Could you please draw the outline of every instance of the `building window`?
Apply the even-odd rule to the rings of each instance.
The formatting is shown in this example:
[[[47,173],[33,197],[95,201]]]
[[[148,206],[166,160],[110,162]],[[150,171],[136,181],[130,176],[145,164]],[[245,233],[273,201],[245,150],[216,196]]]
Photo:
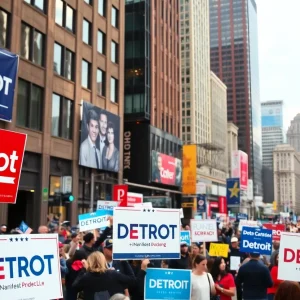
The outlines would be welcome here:
[[[101,96],[105,96],[105,72],[99,69],[97,69],[97,93]]]
[[[37,64],[41,66],[44,66],[44,45],[45,35],[41,33],[34,28],[24,23],[22,23],[21,30],[21,46],[20,53],[22,57],[33,62],[33,63]]]
[[[118,10],[113,6],[112,5],[111,21],[111,25],[116,28],[118,28]]]
[[[106,0],[98,0],[98,12],[100,15],[105,17],[106,15],[105,11],[106,9]]]
[[[102,54],[105,54],[105,41],[106,37],[105,33],[104,33],[100,30],[98,30],[97,45],[97,51]]]
[[[112,41],[111,42],[111,61],[114,63],[118,63],[118,44],[116,42]]]
[[[73,110],[73,101],[56,94],[53,94],[52,99],[52,136],[60,137],[63,138],[68,139],[72,139],[72,132]]]
[[[118,80],[112,77],[111,76],[110,87],[110,100],[115,103],[119,102],[118,101]]]
[[[88,62],[84,60],[82,60],[82,68],[81,72],[82,76],[82,85],[84,88],[91,89],[90,73],[91,69],[91,64]]]
[[[69,80],[74,81],[74,70],[75,58],[74,60],[75,55],[73,52],[57,43],[55,43],[54,46],[54,62],[53,69],[54,67],[54,72],[64,77]]]
[[[5,11],[0,8],[0,21],[1,19],[0,26],[0,48],[8,48],[9,46],[9,14]]]
[[[65,1],[61,0],[56,0],[55,20],[56,23],[61,26],[65,28],[73,33],[75,33],[75,10],[68,5],[67,5]]]
[[[44,12],[45,14],[46,10],[45,0],[25,0],[25,2],[26,2],[37,8],[43,12]]]
[[[83,19],[83,32],[82,34],[83,42],[89,45],[91,45],[91,23],[85,19]]]
[[[35,130],[42,131],[42,105],[44,93],[42,88],[29,82],[19,78],[18,83],[17,111],[17,125],[20,126],[29,128]]]
[[[93,2],[92,0],[84,0],[84,2],[92,6]]]

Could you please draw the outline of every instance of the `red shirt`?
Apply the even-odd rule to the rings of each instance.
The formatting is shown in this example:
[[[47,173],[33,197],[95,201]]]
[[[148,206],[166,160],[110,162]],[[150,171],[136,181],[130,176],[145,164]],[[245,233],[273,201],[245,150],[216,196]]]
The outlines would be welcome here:
[[[235,284],[234,279],[232,274],[229,273],[227,274],[219,281],[214,282],[219,285],[225,289],[228,290],[231,288],[235,288]],[[217,294],[220,295],[220,300],[231,300],[232,297],[230,296],[225,295],[220,291],[217,290]]]
[[[267,294],[275,294],[279,285],[282,281],[283,280],[278,280],[278,266],[273,266],[270,273],[273,283],[273,287],[267,289]]]

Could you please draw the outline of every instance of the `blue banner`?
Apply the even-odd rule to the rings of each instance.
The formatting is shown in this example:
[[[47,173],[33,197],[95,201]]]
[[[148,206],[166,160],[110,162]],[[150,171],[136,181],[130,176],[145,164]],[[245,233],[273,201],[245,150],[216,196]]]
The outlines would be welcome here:
[[[248,214],[242,213],[238,213],[237,215],[237,219],[240,220],[248,220]]]
[[[227,205],[239,205],[240,203],[240,183],[239,178],[230,178],[226,180],[227,184],[227,188],[226,186],[227,192]]]
[[[16,80],[16,77],[18,69],[18,63],[19,59],[18,56],[4,49],[0,49],[0,107],[0,119],[6,121],[11,122],[12,120],[13,103]]]
[[[87,231],[95,229],[105,229],[108,225],[108,217],[113,215],[113,211],[111,210],[97,210],[96,212],[84,214],[78,216],[80,232]]]
[[[197,197],[197,214],[201,214],[206,212],[206,195],[200,194],[202,195],[198,194]]]
[[[191,245],[190,232],[191,231],[181,231],[180,234],[180,242],[182,243],[186,242],[189,247]]]
[[[144,299],[147,300],[157,300],[161,299],[176,300],[189,300],[191,296],[191,270],[160,269],[152,268],[148,268],[145,280],[145,292]]]
[[[264,255],[271,255],[272,249],[272,230],[264,229],[260,228],[246,227],[243,226],[241,234],[240,252],[253,253],[258,253]]]

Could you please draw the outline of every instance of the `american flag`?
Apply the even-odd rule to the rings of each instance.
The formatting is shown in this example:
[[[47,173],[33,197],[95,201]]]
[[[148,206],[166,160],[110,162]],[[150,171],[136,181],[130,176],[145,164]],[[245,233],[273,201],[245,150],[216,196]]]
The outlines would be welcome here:
[[[16,231],[21,234],[29,234],[33,231],[23,220],[18,228],[16,228]]]

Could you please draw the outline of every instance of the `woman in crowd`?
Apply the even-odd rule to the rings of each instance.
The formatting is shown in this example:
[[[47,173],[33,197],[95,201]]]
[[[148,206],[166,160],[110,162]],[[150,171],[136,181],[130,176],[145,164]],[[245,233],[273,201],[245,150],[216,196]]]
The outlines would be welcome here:
[[[100,252],[96,251],[90,255],[86,261],[84,261],[84,268],[73,284],[73,288],[78,292],[83,291],[83,300],[88,300],[103,299],[100,297],[110,297],[118,293],[124,293],[124,285],[133,286],[140,290],[141,294],[143,294],[144,284],[144,279],[146,274],[146,270],[150,260],[143,260],[141,264],[141,269],[136,278],[134,275],[126,275],[121,273],[114,270],[108,270],[106,266],[106,261],[104,255]],[[126,272],[128,274],[131,272]]]
[[[206,257],[198,255],[194,258],[193,265],[193,269],[192,276],[191,280],[192,286],[191,300],[210,300],[211,296],[216,294],[216,292],[214,282],[211,275],[207,272],[207,261]]]
[[[272,288],[268,288],[267,292],[268,296],[268,300],[273,300],[274,298],[274,296],[278,288],[278,287],[282,282],[283,281],[278,279],[278,260],[279,256],[278,253],[277,253],[274,258],[274,264],[271,268],[271,277],[273,282],[273,286]]]
[[[218,296],[219,295],[220,296],[220,300],[231,300],[231,297],[235,296],[235,289],[236,291],[234,279],[232,275],[233,274],[228,273],[226,269],[226,265],[225,260],[221,257],[217,257],[214,261],[211,271],[211,274],[213,279],[215,283],[215,288]]]
[[[274,300],[295,300],[300,299],[300,288],[298,282],[284,281],[278,287],[277,291],[275,295]]]

